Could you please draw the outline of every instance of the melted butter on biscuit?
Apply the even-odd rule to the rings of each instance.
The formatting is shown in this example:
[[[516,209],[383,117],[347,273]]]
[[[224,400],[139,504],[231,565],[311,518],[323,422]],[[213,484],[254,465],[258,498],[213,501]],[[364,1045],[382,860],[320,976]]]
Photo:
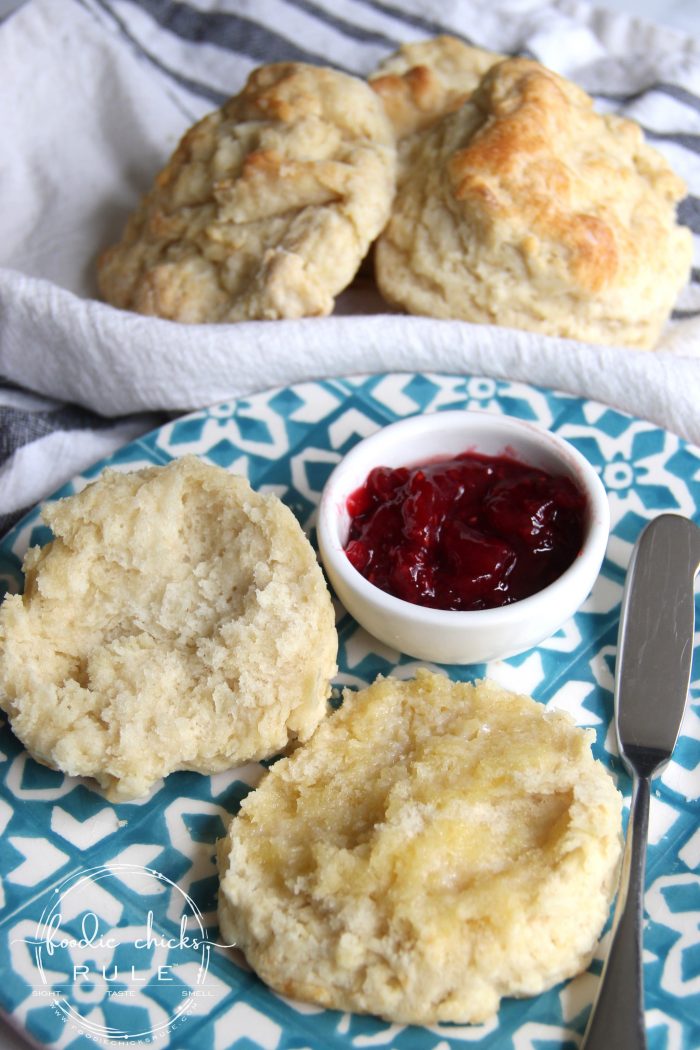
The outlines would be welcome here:
[[[320,726],[309,744],[275,766],[259,789],[248,797],[220,847],[222,882],[219,917],[227,939],[235,939],[259,974],[278,991],[336,1008],[370,1012],[398,1022],[481,1021],[492,1015],[503,995],[532,995],[586,968],[609,910],[620,849],[620,798],[606,770],[590,755],[591,734],[576,728],[566,714],[549,712],[530,698],[505,691],[492,682],[458,683],[422,670],[414,681],[380,680],[359,694],[347,694],[342,709]]]

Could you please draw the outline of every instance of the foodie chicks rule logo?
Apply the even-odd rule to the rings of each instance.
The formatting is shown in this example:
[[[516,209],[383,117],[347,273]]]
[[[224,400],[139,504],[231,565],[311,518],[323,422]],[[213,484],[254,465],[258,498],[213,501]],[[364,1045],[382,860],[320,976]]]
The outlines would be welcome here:
[[[152,1043],[167,1037],[193,1013],[205,1010],[214,993],[206,984],[211,948],[217,943],[208,939],[202,916],[195,902],[177,884],[158,871],[137,865],[116,863],[75,872],[56,887],[37,925],[35,937],[23,939],[32,955],[38,979],[33,985],[32,997],[43,998],[69,1026],[102,1044]],[[143,902],[151,904],[144,918]]]

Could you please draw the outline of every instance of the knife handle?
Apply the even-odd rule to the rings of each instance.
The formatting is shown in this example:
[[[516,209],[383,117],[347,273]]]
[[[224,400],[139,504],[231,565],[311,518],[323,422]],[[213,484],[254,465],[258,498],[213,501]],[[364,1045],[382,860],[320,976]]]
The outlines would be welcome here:
[[[610,946],[580,1050],[647,1050],[644,1017],[642,925],[643,921],[645,869],[650,799],[650,778],[634,776],[633,787],[618,897],[613,922]]]

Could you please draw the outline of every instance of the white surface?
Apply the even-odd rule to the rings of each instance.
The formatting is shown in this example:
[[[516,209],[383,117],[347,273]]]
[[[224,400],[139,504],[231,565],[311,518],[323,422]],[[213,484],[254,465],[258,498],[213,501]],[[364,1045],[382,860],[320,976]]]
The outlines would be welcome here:
[[[615,11],[626,12],[636,17],[667,26],[696,35],[700,35],[700,3],[696,0],[640,0],[636,2],[632,0],[608,0],[597,5]]]
[[[175,86],[136,57],[110,25],[101,26],[87,5],[65,5],[58,29],[53,0],[32,0],[0,27],[0,63],[14,90],[0,122],[12,147],[0,177],[0,193],[14,206],[3,211],[0,262],[16,269],[0,271],[0,374],[41,393],[116,415],[147,409],[184,410],[276,385],[341,373],[403,369],[469,372],[528,381],[608,403],[700,442],[700,319],[681,320],[661,338],[660,352],[648,353],[616,347],[598,347],[501,328],[391,314],[376,299],[347,296],[334,317],[234,325],[181,325],[116,310],[94,300],[94,257],[113,236],[183,129],[212,103]],[[410,4],[493,47],[528,44],[537,56],[585,85],[593,81],[614,91],[636,77],[676,78],[680,71],[700,92],[700,45],[671,33],[642,32],[622,18],[598,17],[577,0],[559,0],[551,6],[535,0],[512,0],[496,9],[484,0],[465,0],[447,12],[438,0],[412,0]],[[681,108],[683,121],[695,121],[695,111],[660,91],[645,99],[645,121],[663,129]],[[344,37],[344,60],[360,71],[376,60],[377,45]],[[152,47],[174,69],[182,56],[180,39],[151,25]],[[697,154],[663,141],[657,145],[674,155],[680,174],[700,185]],[[233,77],[243,78],[245,63],[232,52],[207,47]],[[425,31],[407,26],[406,36],[422,37]],[[373,9],[374,21],[390,17]],[[687,290],[691,298],[700,296],[697,286]]]

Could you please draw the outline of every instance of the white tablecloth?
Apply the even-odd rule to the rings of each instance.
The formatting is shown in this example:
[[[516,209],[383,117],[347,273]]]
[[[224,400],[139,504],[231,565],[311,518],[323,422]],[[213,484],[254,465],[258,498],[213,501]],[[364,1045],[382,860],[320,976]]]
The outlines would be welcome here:
[[[680,296],[676,313],[656,352],[592,346],[504,329],[391,314],[377,297],[361,287],[345,294],[332,318],[219,326],[185,326],[118,311],[95,300],[94,258],[118,236],[126,217],[190,123],[241,87],[250,69],[264,61],[288,58],[329,63],[363,75],[400,43],[448,31],[498,51],[531,54],[590,90],[601,110],[618,110],[635,118],[690,186],[679,216],[700,235],[700,42],[570,0],[441,3],[437,0],[409,0],[400,6],[361,0],[322,0],[312,6],[278,0],[218,5],[202,0],[170,4],[157,0],[31,0],[0,25],[0,69],[6,84],[0,103],[5,148],[0,173],[0,373],[6,381],[0,397],[0,524],[8,524],[24,509],[90,461],[172,413],[302,379],[361,371],[426,369],[521,379],[609,403],[700,442],[700,270]]]

